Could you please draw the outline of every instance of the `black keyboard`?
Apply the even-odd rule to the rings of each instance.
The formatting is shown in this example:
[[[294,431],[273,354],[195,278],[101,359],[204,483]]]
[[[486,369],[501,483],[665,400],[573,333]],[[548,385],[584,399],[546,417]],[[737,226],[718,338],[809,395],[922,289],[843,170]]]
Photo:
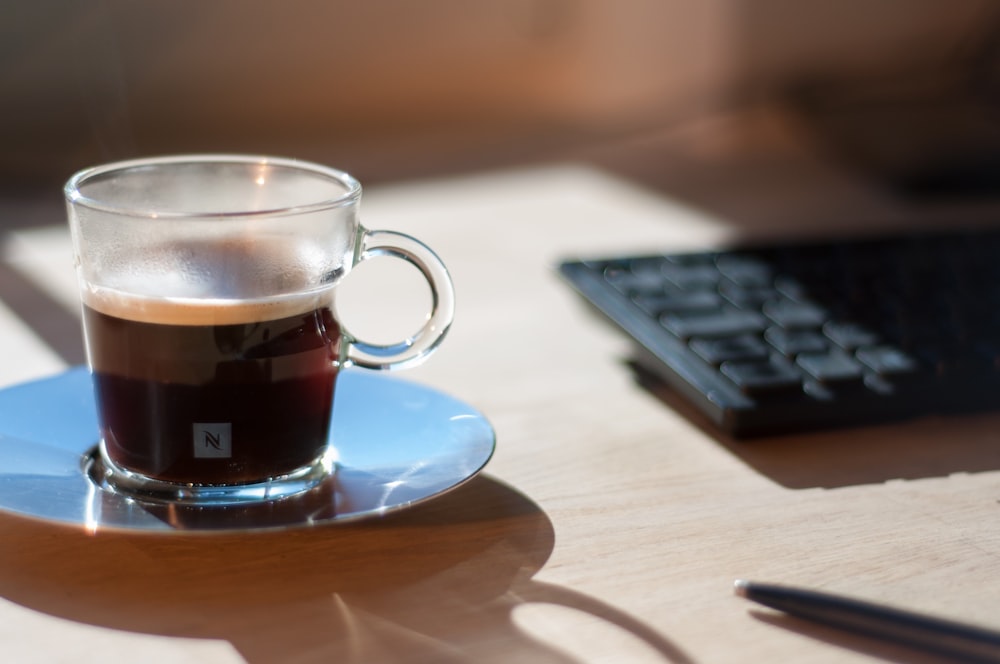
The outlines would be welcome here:
[[[660,378],[695,404],[720,428],[739,437],[875,423],[927,415],[1000,409],[1000,232],[973,232],[736,249],[710,252],[633,256],[563,262],[559,269],[577,291],[636,341],[636,365]]]

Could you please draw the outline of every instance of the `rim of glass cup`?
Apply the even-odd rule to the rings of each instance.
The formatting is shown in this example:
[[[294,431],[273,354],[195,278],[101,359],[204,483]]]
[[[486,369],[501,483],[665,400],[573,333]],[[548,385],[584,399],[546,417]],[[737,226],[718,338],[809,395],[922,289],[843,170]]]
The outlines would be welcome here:
[[[219,153],[211,154],[170,155],[117,161],[82,169],[71,176],[64,187],[65,198],[73,205],[107,213],[133,217],[160,218],[217,218],[238,217],[243,218],[266,217],[306,213],[350,205],[359,200],[362,190],[360,182],[348,173],[310,161],[281,157]],[[178,211],[116,205],[86,196],[80,189],[90,180],[116,172],[134,171],[159,166],[205,163],[253,165],[273,165],[322,176],[339,183],[346,190],[342,195],[283,207],[252,210],[204,211]]]

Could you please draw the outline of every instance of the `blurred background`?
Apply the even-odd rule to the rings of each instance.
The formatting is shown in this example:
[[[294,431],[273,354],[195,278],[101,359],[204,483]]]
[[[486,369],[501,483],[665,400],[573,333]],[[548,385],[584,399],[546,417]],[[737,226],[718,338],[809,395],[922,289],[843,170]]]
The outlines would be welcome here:
[[[352,171],[366,183],[413,179],[557,160],[587,160],[727,213],[748,215],[763,187],[800,181],[835,164],[844,181],[874,183],[883,196],[992,195],[1000,143],[996,112],[1000,97],[1000,5],[989,0],[766,0],[504,0],[500,3],[457,0],[346,2],[335,0],[168,2],[36,0],[4,4],[0,16],[0,189],[17,194],[59,186],[71,172],[93,163],[159,153],[226,151],[268,153],[316,160]],[[794,195],[781,209],[796,214]],[[845,184],[840,197],[861,194]]]

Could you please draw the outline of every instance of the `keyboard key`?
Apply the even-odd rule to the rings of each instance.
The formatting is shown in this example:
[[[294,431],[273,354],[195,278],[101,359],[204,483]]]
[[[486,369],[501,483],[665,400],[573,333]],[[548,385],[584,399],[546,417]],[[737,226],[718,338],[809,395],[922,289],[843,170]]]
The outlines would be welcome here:
[[[720,295],[713,291],[691,291],[671,290],[667,292],[639,294],[632,298],[636,304],[652,317],[658,317],[663,314],[677,312],[705,312],[718,310],[723,302]]]
[[[640,293],[655,293],[663,291],[664,283],[662,275],[651,271],[634,272],[630,267],[610,266],[604,270],[604,278],[620,292],[630,297]]]
[[[801,392],[802,382],[802,374],[788,362],[772,359],[755,361],[725,362],[720,366],[720,371],[741,389],[746,394],[756,396],[765,395],[792,394]]]
[[[802,301],[809,299],[809,289],[797,278],[787,275],[778,275],[774,281],[774,288],[777,292],[794,301]]]
[[[795,301],[785,298],[781,298],[765,302],[762,306],[762,312],[779,326],[786,328],[820,328],[828,319],[828,313],[822,308],[811,303]]]
[[[752,256],[736,255],[722,255],[717,258],[716,265],[720,273],[737,286],[749,288],[771,287],[774,276],[772,267],[765,262]]]
[[[663,268],[663,276],[673,285],[684,290],[693,290],[709,288],[715,288],[721,279],[721,275],[715,266],[711,264],[704,264],[684,265],[673,263],[666,263]]]
[[[877,375],[894,382],[917,376],[920,372],[920,363],[913,357],[893,346],[871,346],[867,348],[859,348],[854,354],[858,361]]]
[[[721,296],[738,308],[759,310],[765,302],[781,297],[773,288],[765,286],[743,286],[727,281],[721,282],[718,289]]]
[[[827,353],[803,353],[797,357],[796,364],[810,376],[826,387],[838,387],[861,384],[864,376],[863,369],[859,362],[842,352],[834,351]]]
[[[680,312],[666,314],[660,318],[661,324],[673,334],[682,339],[687,340],[693,337],[727,337],[747,333],[761,332],[766,326],[765,318],[758,313],[729,308],[731,309],[721,309],[715,312]]]
[[[878,335],[867,327],[858,323],[846,321],[830,321],[823,324],[822,332],[836,345],[847,350],[851,350],[862,347],[875,345],[879,340]]]
[[[718,338],[696,338],[691,340],[689,344],[691,348],[696,354],[707,362],[717,366],[726,361],[755,360],[767,359],[771,353],[769,347],[756,335],[743,334],[737,336]]]
[[[789,330],[778,327],[769,327],[764,334],[764,338],[768,343],[785,356],[792,357],[808,352],[816,353],[825,351],[828,347],[827,339],[817,332],[810,330]]]

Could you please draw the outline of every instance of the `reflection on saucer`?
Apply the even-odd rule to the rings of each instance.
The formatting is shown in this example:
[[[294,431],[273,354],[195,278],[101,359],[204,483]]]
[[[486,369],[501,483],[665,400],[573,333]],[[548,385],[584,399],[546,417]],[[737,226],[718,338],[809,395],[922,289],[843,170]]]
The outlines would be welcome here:
[[[0,511],[97,530],[172,532],[251,531],[303,527],[368,518],[406,508],[453,489],[476,475],[492,457],[496,435],[486,418],[465,403],[429,388],[373,372],[351,370],[340,372],[331,436],[338,458],[336,471],[312,490],[285,499],[224,506],[200,506],[140,501],[101,487],[86,472],[98,428],[89,373],[80,366],[55,377],[0,390]]]

